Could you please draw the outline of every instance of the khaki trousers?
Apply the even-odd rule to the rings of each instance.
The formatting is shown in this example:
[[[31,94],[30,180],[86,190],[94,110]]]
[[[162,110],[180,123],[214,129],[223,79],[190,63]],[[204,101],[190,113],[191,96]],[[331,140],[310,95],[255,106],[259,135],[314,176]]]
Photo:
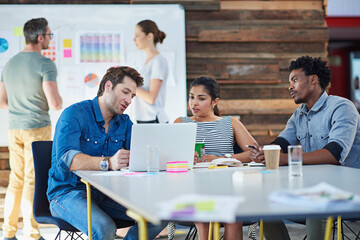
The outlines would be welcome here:
[[[23,218],[24,227],[23,231],[26,239],[36,240],[41,237],[37,223],[34,218],[33,213],[34,186],[35,182],[32,149],[31,145],[33,141],[51,140],[51,126],[45,126],[47,127],[27,130],[8,130],[9,140],[9,151],[10,155],[9,160],[11,172],[10,171],[9,184],[6,193],[4,207],[4,222],[3,227],[4,237],[11,238],[15,236],[17,229],[17,225],[19,218],[19,213],[20,207]]]

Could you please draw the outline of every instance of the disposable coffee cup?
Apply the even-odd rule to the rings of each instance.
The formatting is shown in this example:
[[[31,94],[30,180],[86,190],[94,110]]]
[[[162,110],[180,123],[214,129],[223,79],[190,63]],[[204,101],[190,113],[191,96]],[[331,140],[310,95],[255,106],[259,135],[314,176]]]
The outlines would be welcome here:
[[[281,149],[279,145],[265,145],[263,148],[265,159],[266,169],[278,169],[279,167],[280,153],[280,149]]]
[[[205,143],[196,143],[195,146],[195,151],[199,153],[198,154],[200,158],[204,156],[205,154]]]

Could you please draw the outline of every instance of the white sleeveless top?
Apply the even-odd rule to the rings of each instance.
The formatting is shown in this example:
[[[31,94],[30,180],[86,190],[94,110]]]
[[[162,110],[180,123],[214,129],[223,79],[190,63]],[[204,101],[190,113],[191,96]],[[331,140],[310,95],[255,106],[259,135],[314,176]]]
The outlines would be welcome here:
[[[147,121],[158,119],[160,123],[164,123],[170,121],[164,111],[164,109],[166,98],[166,87],[168,75],[168,66],[167,61],[163,55],[159,54],[152,58],[149,62],[143,66],[140,72],[142,77],[144,78],[144,84],[142,88],[148,91],[150,86],[150,79],[158,79],[162,80],[161,86],[157,97],[154,103],[150,104],[145,101],[139,97],[135,97],[133,101],[134,106],[135,116],[136,120]]]
[[[234,154],[233,147],[233,130],[230,115],[219,120],[210,122],[197,122],[187,117],[181,117],[182,122],[186,123],[190,122],[197,123],[197,127],[196,142],[199,143],[205,142],[205,154],[215,155],[216,156],[223,156],[226,154]]]

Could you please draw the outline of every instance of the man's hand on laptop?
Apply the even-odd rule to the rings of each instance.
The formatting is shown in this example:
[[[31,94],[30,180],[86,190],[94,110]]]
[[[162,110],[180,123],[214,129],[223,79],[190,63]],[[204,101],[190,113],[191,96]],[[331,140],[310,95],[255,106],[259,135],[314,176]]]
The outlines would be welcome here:
[[[109,162],[109,169],[114,170],[114,171],[119,170],[124,167],[128,167],[129,163],[129,158],[130,152],[129,150],[121,149],[117,151],[114,156],[110,157]]]

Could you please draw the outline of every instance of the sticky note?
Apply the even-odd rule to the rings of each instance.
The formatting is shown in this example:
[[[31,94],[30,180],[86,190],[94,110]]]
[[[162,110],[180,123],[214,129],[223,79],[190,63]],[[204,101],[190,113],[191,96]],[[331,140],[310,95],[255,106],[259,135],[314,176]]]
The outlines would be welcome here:
[[[14,36],[23,36],[23,27],[14,27]]]
[[[63,57],[66,58],[72,58],[72,50],[70,49],[64,49],[63,52]]]
[[[63,48],[71,48],[72,46],[72,40],[70,39],[63,39]]]
[[[195,205],[195,209],[199,211],[213,211],[215,207],[215,202],[213,201],[202,201],[200,202],[196,202]]]

